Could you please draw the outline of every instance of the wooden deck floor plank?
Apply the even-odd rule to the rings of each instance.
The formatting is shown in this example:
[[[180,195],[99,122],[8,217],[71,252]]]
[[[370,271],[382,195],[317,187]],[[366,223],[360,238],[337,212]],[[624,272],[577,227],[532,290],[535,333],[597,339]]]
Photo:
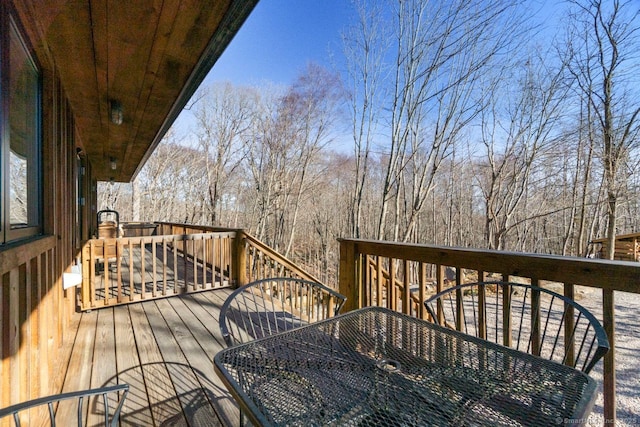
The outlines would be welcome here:
[[[188,351],[194,347],[193,338],[189,331],[191,325],[185,325],[166,300],[159,300],[154,304],[145,304],[145,309],[164,360],[181,403],[184,413],[189,425],[222,425],[210,403],[205,390],[184,355],[183,351]],[[186,346],[185,350],[180,348]]]
[[[200,298],[201,304],[212,310],[212,312],[217,321],[219,317],[220,310],[226,299],[229,295],[233,289],[229,289],[229,292],[209,292],[193,295]]]
[[[94,310],[82,314],[63,383],[63,391],[72,391],[119,383],[129,383],[130,391],[121,417],[122,425],[176,425],[187,426],[216,425],[237,426],[239,412],[235,403],[215,373],[212,359],[224,346],[218,325],[220,307],[232,289],[224,288],[188,295]],[[75,416],[75,408],[60,406],[58,425],[70,425]]]
[[[92,368],[94,360],[94,348],[97,326],[98,312],[95,311],[90,313],[82,313],[80,322],[74,343],[69,363],[61,392],[69,392],[87,389],[91,387],[91,382]],[[56,414],[56,419],[60,425],[74,425],[77,415],[75,407],[66,404],[60,405]],[[85,407],[88,408],[88,403],[85,403]]]
[[[212,330],[220,343],[221,349],[226,347],[219,325],[220,311],[226,299],[234,289],[229,288],[224,292],[207,292],[191,295],[190,297],[194,298],[199,303],[200,307],[211,315],[214,319],[208,327]]]
[[[189,364],[193,367],[202,384],[206,389],[210,400],[225,425],[237,425],[239,421],[239,410],[237,404],[215,372],[213,361],[214,355],[223,348],[221,335],[217,327],[217,316],[215,317],[204,309],[193,295],[180,298],[174,298],[163,301],[163,304],[171,306],[176,314],[167,320],[172,324],[180,322],[185,325],[189,325],[188,330],[189,335],[184,337],[182,348]],[[163,310],[164,314],[170,310]]]
[[[123,425],[140,426],[153,425],[149,399],[147,394],[134,334],[134,329],[129,312],[129,306],[113,307],[116,336],[116,364],[118,372],[118,384],[127,383],[130,387],[122,412],[121,420]]]
[[[97,311],[97,332],[95,337],[94,352],[94,360],[91,378],[91,388],[99,388],[117,384],[117,376],[115,346],[114,318],[112,309],[106,309]],[[89,425],[97,425],[104,420],[105,408],[101,399],[95,398],[90,403],[88,416],[87,420]],[[94,363],[97,359],[101,363]]]
[[[215,354],[226,346],[220,330],[218,321],[220,313],[221,304],[216,300],[212,300],[207,297],[211,294],[218,293],[226,298],[232,289],[222,290],[215,292],[205,292],[188,295],[182,298],[196,318],[198,319],[212,336],[214,340],[206,343],[200,343],[210,354]]]
[[[142,304],[132,304],[129,308],[135,336],[147,394],[149,398],[154,424],[158,425],[187,424],[173,384],[166,366],[144,309]]]

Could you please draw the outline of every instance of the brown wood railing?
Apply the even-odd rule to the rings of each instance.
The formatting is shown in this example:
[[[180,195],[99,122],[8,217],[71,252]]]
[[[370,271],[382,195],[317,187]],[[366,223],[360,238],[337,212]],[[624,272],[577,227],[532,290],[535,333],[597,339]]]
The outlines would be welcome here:
[[[216,233],[178,234],[119,238],[113,239],[92,239],[85,244],[83,250],[83,279],[81,295],[81,309],[83,310],[151,299],[227,286],[233,283],[234,278],[230,260],[231,248],[236,232],[220,232]]]
[[[56,362],[59,358],[64,359],[66,352],[62,344],[73,332],[69,326],[75,303],[74,299],[63,288],[62,278],[63,268],[57,236],[50,235],[35,238],[17,245],[3,247],[0,251],[0,294],[2,298],[0,321],[0,330],[2,338],[0,349],[0,407],[4,407],[39,396],[55,393],[60,384],[60,377],[55,374],[60,369]]]
[[[606,424],[614,425],[616,414],[615,329],[614,291],[640,293],[640,264],[622,261],[613,261],[546,255],[540,255],[483,250],[348,239],[340,239],[340,292],[348,297],[343,312],[367,306],[385,306],[417,317],[426,318],[427,313],[422,303],[430,294],[440,291],[449,284],[459,284],[496,277],[506,280],[521,278],[535,285],[544,286],[549,283],[560,284],[565,296],[575,299],[575,285],[597,288],[602,290],[602,321],[610,341],[611,350],[604,358],[604,416]]]
[[[82,285],[80,303],[81,310],[86,310],[229,286],[240,286],[255,280],[271,277],[291,277],[317,281],[315,278],[269,247],[242,230],[233,230],[215,227],[169,223],[137,224],[129,228],[125,223],[125,230],[131,230],[131,237],[91,239],[84,244],[82,255]]]
[[[238,270],[247,272],[243,283],[247,283],[257,280],[270,277],[289,277],[302,279],[316,282],[320,282],[317,278],[305,271],[282,255],[247,233],[243,234],[244,246],[244,256],[241,256],[245,263],[245,267]]]
[[[201,233],[235,233],[229,246],[228,261],[230,265],[229,269],[235,278],[234,284],[238,286],[257,280],[273,277],[287,277],[298,278],[318,282],[319,280],[285,257],[272,248],[241,229],[228,229],[217,227],[191,225],[168,223],[157,223],[157,234],[180,234],[187,235]]]

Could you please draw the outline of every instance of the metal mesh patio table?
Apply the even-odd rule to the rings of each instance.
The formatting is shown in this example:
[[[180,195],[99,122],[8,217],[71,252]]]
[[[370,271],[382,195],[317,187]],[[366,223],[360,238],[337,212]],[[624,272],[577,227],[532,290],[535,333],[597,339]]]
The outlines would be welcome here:
[[[354,311],[317,323],[223,350],[214,357],[216,370],[244,412],[256,425],[319,426],[422,426],[426,425],[449,426],[511,425],[544,426],[579,424],[586,419],[595,401],[596,383],[592,378],[570,367],[479,339],[383,308],[371,307]]]

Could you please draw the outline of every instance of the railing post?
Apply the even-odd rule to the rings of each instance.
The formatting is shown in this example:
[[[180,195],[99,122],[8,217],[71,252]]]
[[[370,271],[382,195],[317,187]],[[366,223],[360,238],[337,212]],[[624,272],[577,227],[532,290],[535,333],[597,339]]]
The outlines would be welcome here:
[[[610,349],[604,357],[603,387],[604,403],[604,413],[605,425],[616,425],[616,381],[615,358],[615,311],[614,290],[603,289],[603,326],[609,339]]]
[[[356,243],[339,239],[340,245],[339,280],[339,292],[347,297],[343,310],[343,312],[347,312],[359,308],[361,304],[360,299],[360,293],[361,283],[359,283],[360,276],[359,272],[361,267],[359,262],[360,257],[356,253]]]
[[[83,310],[90,308],[90,285],[92,278],[90,277],[91,273],[90,265],[91,257],[89,241],[88,241],[83,244],[82,253],[81,263],[82,267],[82,277],[81,294],[80,309]]]
[[[234,243],[233,270],[233,276],[236,280],[236,287],[239,287],[247,283],[246,247],[245,242],[246,238],[244,230],[236,230],[236,237]]]

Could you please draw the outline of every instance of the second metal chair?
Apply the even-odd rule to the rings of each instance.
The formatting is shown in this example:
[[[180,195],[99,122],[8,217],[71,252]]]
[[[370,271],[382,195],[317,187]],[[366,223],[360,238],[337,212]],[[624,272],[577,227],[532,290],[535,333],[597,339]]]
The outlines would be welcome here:
[[[601,324],[591,312],[573,300],[548,289],[524,284],[498,281],[472,283],[451,287],[433,296],[424,302],[429,313],[436,323],[469,334],[568,365],[588,373],[609,350],[609,345],[607,336]]]
[[[224,340],[228,346],[237,344],[287,330],[334,316],[338,313],[347,298],[320,283],[294,278],[279,277],[260,280],[250,283],[235,290],[227,299],[221,309],[219,324]]]

